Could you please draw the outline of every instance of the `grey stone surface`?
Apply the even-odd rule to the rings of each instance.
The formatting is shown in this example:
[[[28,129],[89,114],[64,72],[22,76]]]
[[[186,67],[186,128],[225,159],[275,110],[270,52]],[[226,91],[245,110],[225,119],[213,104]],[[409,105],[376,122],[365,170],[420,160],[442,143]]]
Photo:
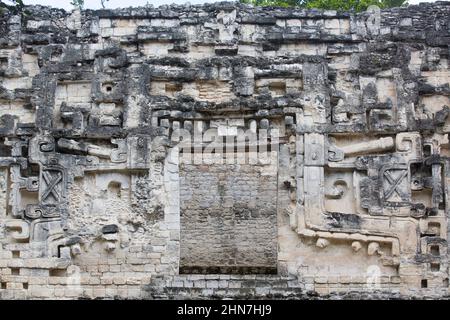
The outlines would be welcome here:
[[[360,13],[248,6],[230,1],[201,5],[172,5],[106,10],[66,11],[39,6],[27,6],[27,16],[3,10],[0,16],[0,299],[102,298],[107,299],[206,298],[300,298],[305,299],[348,298],[447,298],[449,293],[448,246],[450,127],[449,2],[426,3],[400,8]],[[226,143],[215,145],[219,138]]]

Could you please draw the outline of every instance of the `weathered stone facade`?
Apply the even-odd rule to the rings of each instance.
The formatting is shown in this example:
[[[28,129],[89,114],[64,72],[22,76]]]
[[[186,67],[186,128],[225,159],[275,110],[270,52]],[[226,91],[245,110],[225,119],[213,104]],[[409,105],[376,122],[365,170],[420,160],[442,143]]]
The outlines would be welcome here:
[[[0,299],[41,298],[296,297],[300,298],[325,297],[447,297],[449,293],[448,254],[448,225],[450,181],[449,108],[450,1],[380,11],[374,9],[360,14],[330,11],[251,7],[235,3],[218,3],[199,6],[169,6],[70,12],[44,7],[27,7],[30,14],[22,16],[4,12],[0,18]],[[214,153],[203,152],[220,139],[226,143],[213,145]]]

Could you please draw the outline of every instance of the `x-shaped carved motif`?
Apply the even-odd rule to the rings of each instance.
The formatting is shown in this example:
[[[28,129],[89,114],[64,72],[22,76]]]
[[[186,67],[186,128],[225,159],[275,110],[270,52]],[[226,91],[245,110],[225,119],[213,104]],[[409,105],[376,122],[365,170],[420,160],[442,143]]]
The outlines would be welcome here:
[[[389,199],[393,194],[394,192],[398,194],[400,197],[402,196],[398,189],[399,186],[402,181],[407,175],[408,171],[404,170],[397,178],[392,177],[391,173],[387,169],[384,173],[384,175],[390,185],[390,187],[388,191],[384,194],[385,198],[385,199]]]
[[[55,187],[62,179],[62,176],[58,171],[55,176],[51,176],[53,175],[48,171],[44,171],[43,173],[43,177],[45,181],[47,184],[47,188],[45,191],[42,195],[42,200],[46,199],[51,193],[54,196],[56,200],[60,200],[59,196],[60,197]]]

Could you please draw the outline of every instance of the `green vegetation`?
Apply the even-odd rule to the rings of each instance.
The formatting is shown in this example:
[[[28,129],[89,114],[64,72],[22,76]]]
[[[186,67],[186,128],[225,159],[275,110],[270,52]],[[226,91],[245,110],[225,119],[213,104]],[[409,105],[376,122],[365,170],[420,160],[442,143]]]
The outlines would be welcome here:
[[[76,7],[81,10],[82,8],[83,10],[84,4],[84,0],[72,0],[71,3],[74,7]],[[100,0],[101,5],[104,9],[105,7],[105,3],[109,1],[110,0]]]
[[[83,10],[84,4],[84,0],[73,0],[69,3],[72,5],[77,8],[81,10],[82,8]]]
[[[19,13],[19,12],[23,13],[23,10],[25,5],[23,0],[0,0],[0,14],[3,10],[7,9],[12,12],[15,13]],[[85,2],[84,0],[73,0],[69,3],[71,4],[75,7],[81,10],[84,6]],[[105,8],[105,3],[109,1],[110,0],[99,0],[103,8]]]
[[[380,8],[385,8],[398,7],[407,4],[407,0],[240,0],[241,3],[245,3],[252,4],[256,6],[269,6],[290,7],[313,8],[339,10],[353,10],[358,12],[366,10],[369,6],[374,5],[378,6]]]
[[[3,10],[7,9],[10,11],[15,13],[22,12],[23,10],[24,5],[23,0],[8,0],[4,1],[0,0],[0,14]]]

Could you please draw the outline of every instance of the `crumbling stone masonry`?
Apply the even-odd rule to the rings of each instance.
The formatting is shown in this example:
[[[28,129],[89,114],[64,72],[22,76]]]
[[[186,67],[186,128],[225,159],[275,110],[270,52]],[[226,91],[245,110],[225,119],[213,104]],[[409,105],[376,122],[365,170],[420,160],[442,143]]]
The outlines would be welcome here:
[[[287,298],[368,297],[445,297],[449,296],[448,216],[450,212],[450,147],[448,137],[450,129],[450,2],[439,2],[381,11],[375,9],[359,14],[331,11],[254,7],[227,2],[196,6],[169,6],[71,12],[45,7],[27,7],[28,16],[2,12],[0,22],[0,298],[167,298],[274,297]],[[204,152],[212,141],[226,140],[210,154]],[[265,131],[266,139],[251,140],[252,135]],[[253,156],[266,149],[265,160]],[[243,132],[251,137],[239,141]]]

